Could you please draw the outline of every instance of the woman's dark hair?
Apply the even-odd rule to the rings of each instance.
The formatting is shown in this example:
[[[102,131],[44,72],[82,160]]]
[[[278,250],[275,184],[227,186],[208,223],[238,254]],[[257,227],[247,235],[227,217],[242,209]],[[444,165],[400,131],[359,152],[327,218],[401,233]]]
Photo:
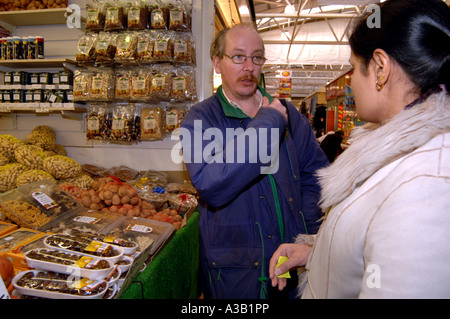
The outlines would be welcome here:
[[[419,88],[422,94],[441,84],[445,84],[447,92],[450,92],[450,8],[441,0],[388,0],[380,5],[379,24],[368,22],[368,18],[377,20],[377,16],[370,16],[377,13],[368,12],[356,22],[355,26],[349,38],[349,43],[354,54],[367,66],[372,58],[375,49],[380,48],[387,52],[393,59],[397,61],[409,77]]]

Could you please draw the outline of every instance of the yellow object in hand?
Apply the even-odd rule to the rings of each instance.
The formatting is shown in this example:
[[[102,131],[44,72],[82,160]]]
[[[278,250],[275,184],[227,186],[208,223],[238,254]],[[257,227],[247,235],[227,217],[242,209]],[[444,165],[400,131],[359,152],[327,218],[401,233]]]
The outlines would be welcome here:
[[[288,260],[288,257],[284,256],[280,256],[276,265],[275,268],[279,267],[282,264]],[[283,274],[276,276],[278,278],[291,278],[289,271],[288,271]]]

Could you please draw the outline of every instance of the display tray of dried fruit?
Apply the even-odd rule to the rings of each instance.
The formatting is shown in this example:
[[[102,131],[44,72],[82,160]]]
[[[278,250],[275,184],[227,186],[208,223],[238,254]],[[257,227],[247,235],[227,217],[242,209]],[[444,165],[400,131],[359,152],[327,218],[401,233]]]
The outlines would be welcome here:
[[[108,287],[106,281],[97,281],[82,277],[77,277],[70,275],[57,273],[48,271],[36,270],[28,270],[20,273],[14,277],[12,283],[16,291],[22,295],[56,299],[101,299],[107,291]]]
[[[88,256],[79,253],[69,252],[53,249],[32,249],[25,254],[26,263],[30,268],[41,269],[71,275],[75,275],[94,280],[104,280],[113,272],[114,264],[110,261],[101,258]]]

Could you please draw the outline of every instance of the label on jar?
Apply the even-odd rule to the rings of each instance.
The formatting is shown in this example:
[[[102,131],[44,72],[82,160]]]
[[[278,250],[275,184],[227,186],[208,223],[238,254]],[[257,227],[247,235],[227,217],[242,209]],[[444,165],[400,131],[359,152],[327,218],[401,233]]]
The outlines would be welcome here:
[[[59,206],[55,201],[46,194],[42,192],[36,191],[31,193],[31,196],[43,206],[44,208],[49,209]]]

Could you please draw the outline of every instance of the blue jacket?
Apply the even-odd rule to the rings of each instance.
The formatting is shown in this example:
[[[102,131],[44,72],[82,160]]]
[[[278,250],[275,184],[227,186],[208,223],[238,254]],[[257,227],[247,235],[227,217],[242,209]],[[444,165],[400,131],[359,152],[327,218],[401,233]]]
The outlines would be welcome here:
[[[262,107],[253,119],[226,103],[220,88],[217,94],[193,106],[188,113],[182,125],[181,136],[185,163],[193,184],[200,194],[199,204],[200,216],[199,226],[200,238],[201,277],[203,284],[203,292],[206,298],[267,298],[270,284],[268,277],[269,259],[282,242],[291,242],[300,233],[315,234],[318,230],[322,213],[317,205],[320,195],[320,189],[314,173],[317,169],[328,165],[328,161],[315,138],[309,122],[292,104],[288,103],[288,116],[290,120],[291,132],[286,134],[288,123],[279,111]],[[243,146],[241,134],[255,131],[258,138],[262,135],[279,147],[279,168],[270,174],[262,173],[260,168],[269,166],[265,157],[249,155],[260,151],[260,144],[255,148],[255,139]],[[238,144],[241,148],[234,151],[234,160],[230,160],[231,149],[219,145],[230,145],[230,143]],[[227,137],[227,128],[236,133],[233,139]],[[277,134],[272,136],[265,132],[271,132],[272,127]],[[259,88],[262,93],[272,99],[263,89]],[[245,154],[245,161],[238,159]],[[269,148],[265,154],[272,154]]]

